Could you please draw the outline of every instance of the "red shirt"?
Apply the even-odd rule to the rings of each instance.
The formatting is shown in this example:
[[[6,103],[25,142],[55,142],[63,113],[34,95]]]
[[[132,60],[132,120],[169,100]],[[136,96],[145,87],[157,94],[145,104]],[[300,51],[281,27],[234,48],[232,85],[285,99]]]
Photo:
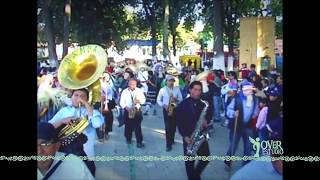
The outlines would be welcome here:
[[[244,79],[249,76],[250,70],[246,68],[243,68],[240,70],[242,74],[241,75],[242,79]]]
[[[213,80],[214,82],[214,73],[212,72],[210,72],[207,77],[207,81],[211,83]]]
[[[114,67],[110,66],[108,68],[107,66],[107,70],[109,73],[113,73],[113,68]]]

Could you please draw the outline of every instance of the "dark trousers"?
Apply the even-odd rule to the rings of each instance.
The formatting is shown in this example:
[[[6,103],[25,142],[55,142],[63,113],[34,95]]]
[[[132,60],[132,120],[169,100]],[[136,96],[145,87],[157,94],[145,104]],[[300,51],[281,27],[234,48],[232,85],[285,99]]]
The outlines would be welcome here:
[[[120,107],[118,117],[118,121],[119,125],[123,125],[124,123],[124,116],[123,118],[124,113],[124,109],[122,108],[121,108]]]
[[[191,180],[200,180],[201,178],[200,176],[206,166],[209,162],[210,161],[205,161],[199,160],[199,161],[195,167],[195,161],[185,161],[185,166],[187,173],[188,179]],[[199,156],[209,156],[210,154],[208,142],[204,142],[199,148],[197,154]],[[186,151],[187,144],[184,141],[183,145],[184,151],[184,155],[187,156]]]
[[[113,118],[113,113],[111,110],[106,113],[103,113],[104,120],[104,124],[103,128],[105,129],[99,128],[96,129],[97,135],[99,139],[103,139],[104,137],[104,133],[107,134],[110,132],[112,132]]]
[[[245,156],[249,156],[253,155],[252,152],[252,145],[249,140],[249,136],[252,137],[253,137],[253,133],[252,129],[248,128],[241,127],[236,129],[237,130],[235,134],[234,133],[234,128],[230,129],[229,134],[229,140],[230,142],[228,150],[226,154],[228,156],[234,156],[235,153],[237,149],[240,139],[241,137],[243,140],[244,151],[243,155]],[[247,164],[247,163],[251,161],[243,161],[243,165]]]
[[[127,140],[131,140],[132,138],[132,131],[135,131],[135,135],[136,137],[137,143],[142,143],[143,139],[141,127],[142,118],[142,114],[140,110],[136,115],[134,119],[129,119],[128,115],[128,111],[126,109],[124,112],[125,134],[124,132],[124,134]]]
[[[67,146],[60,146],[60,147],[59,151],[61,152],[73,154],[78,156],[87,157],[87,155],[84,151],[83,149],[83,145],[81,143],[81,145],[77,143],[73,143]],[[83,161],[86,165],[93,176],[94,178],[95,176],[96,167],[94,161],[84,160]]]
[[[166,137],[166,146],[169,147],[173,144],[176,130],[176,121],[175,114],[171,115],[173,116],[168,116],[167,110],[163,109],[163,114],[165,127]]]

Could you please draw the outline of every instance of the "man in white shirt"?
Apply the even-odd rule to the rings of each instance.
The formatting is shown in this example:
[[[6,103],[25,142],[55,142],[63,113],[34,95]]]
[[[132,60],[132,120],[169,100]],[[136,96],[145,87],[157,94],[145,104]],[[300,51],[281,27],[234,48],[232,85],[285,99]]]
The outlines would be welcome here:
[[[125,131],[125,137],[127,141],[128,145],[132,143],[131,138],[132,140],[132,132],[134,129],[137,142],[137,147],[139,148],[143,148],[144,144],[142,143],[143,139],[141,128],[141,123],[143,119],[142,113],[141,110],[141,105],[145,103],[146,99],[146,98],[143,92],[140,88],[137,88],[137,80],[135,79],[130,79],[129,81],[128,88],[124,89],[121,95],[120,102],[120,106],[124,109],[125,109],[124,113]]]
[[[58,132],[57,131],[52,124],[43,122],[38,125],[38,131],[37,148],[38,156],[54,156],[54,159],[48,159],[41,161],[42,160],[37,161],[37,179],[40,180],[54,179],[69,180],[90,180],[94,178],[89,170],[83,161],[79,157],[72,154],[66,154],[61,152],[57,152],[60,146],[57,136]],[[63,156],[67,158],[61,162],[58,158],[64,157]]]
[[[143,68],[141,68],[140,71],[138,71],[137,79],[139,80],[142,86],[141,89],[145,95],[147,94],[148,90],[148,88],[147,83],[149,78],[148,77],[148,72]]]
[[[64,124],[68,124],[72,120],[76,119],[80,117],[84,117],[86,116],[89,122],[89,124],[86,128],[83,133],[87,136],[87,141],[84,145],[84,150],[87,155],[90,159],[95,156],[95,152],[94,148],[96,135],[96,131],[95,128],[97,128],[101,127],[104,121],[103,118],[102,114],[97,110],[93,110],[92,106],[88,103],[88,101],[89,93],[87,89],[77,89],[79,90],[74,90],[71,97],[72,105],[68,106],[65,107],[59,110],[55,115],[49,122],[49,123],[53,124],[55,128],[57,128]],[[81,107],[79,107],[79,102],[81,105]]]
[[[100,142],[103,142],[104,140],[109,138],[109,132],[112,132],[113,118],[113,114],[112,109],[115,108],[115,101],[114,99],[115,95],[115,91],[113,88],[113,84],[109,73],[104,73],[101,82],[101,95],[102,101],[101,99],[102,107],[102,113],[104,117],[104,123],[105,125],[101,128],[97,129],[97,134]]]
[[[174,87],[175,77],[168,75],[166,78],[167,84],[165,87],[161,88],[158,94],[157,98],[157,102],[159,106],[163,108],[163,114],[165,127],[166,135],[166,149],[167,151],[171,151],[174,140],[176,128],[176,119],[174,110],[173,108],[173,113],[172,115],[168,114],[170,99],[171,97],[173,103],[177,104],[176,105],[182,101],[182,95],[180,91],[179,87]]]

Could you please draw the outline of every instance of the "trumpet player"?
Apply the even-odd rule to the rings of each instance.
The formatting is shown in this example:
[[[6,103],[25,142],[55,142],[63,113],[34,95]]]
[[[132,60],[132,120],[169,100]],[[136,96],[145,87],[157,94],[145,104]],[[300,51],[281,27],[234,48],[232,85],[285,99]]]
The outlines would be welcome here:
[[[175,109],[176,105],[182,101],[182,95],[180,90],[179,87],[174,87],[175,78],[173,76],[169,75],[166,77],[166,81],[167,85],[165,87],[161,88],[158,94],[157,98],[157,102],[159,106],[163,108],[163,114],[165,127],[166,137],[166,151],[171,151],[174,140],[176,128],[176,122]]]
[[[62,124],[70,124],[72,120],[79,118],[79,116],[88,116],[89,126],[84,130],[83,134],[87,136],[87,142],[82,146],[85,153],[91,160],[95,155],[95,151],[94,146],[95,144],[96,132],[95,128],[101,127],[104,121],[102,114],[98,110],[94,110],[92,106],[88,102],[89,96],[89,92],[86,88],[74,90],[73,89],[71,98],[72,104],[61,109],[57,112],[53,118],[49,121],[55,128],[59,128]],[[92,160],[90,163],[89,168],[94,177],[95,175],[95,166]],[[80,148],[73,148],[77,150],[75,151],[71,150],[73,154],[82,155],[82,153],[75,152]],[[83,145],[81,144],[80,147]],[[79,106],[80,103],[80,108]]]
[[[142,113],[141,110],[141,105],[145,103],[146,99],[146,98],[143,92],[140,88],[137,88],[137,80],[135,79],[130,79],[129,81],[128,88],[124,89],[121,95],[120,100],[120,106],[124,109],[125,109],[124,113],[125,133],[125,137],[127,141],[127,145],[132,143],[132,132],[134,129],[137,142],[137,147],[139,148],[143,148],[144,144],[142,143],[143,139],[141,128],[141,123],[143,119]]]

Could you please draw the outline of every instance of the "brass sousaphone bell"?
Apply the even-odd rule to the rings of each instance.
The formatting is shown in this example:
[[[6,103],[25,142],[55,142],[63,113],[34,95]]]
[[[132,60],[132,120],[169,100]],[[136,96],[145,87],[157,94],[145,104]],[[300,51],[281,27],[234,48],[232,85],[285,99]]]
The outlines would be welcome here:
[[[89,97],[89,101],[92,105],[100,101],[101,95],[101,87],[99,78],[103,73],[107,65],[107,55],[104,49],[97,45],[87,45],[75,49],[72,53],[65,56],[60,65],[58,71],[58,79],[61,85],[66,88],[74,90],[76,89],[87,88],[89,89],[91,101]],[[59,133],[58,137],[62,142],[63,145],[69,144],[75,138],[84,131],[84,130],[89,124],[89,123],[86,117],[82,117],[77,120],[73,121],[72,125],[65,125]]]

